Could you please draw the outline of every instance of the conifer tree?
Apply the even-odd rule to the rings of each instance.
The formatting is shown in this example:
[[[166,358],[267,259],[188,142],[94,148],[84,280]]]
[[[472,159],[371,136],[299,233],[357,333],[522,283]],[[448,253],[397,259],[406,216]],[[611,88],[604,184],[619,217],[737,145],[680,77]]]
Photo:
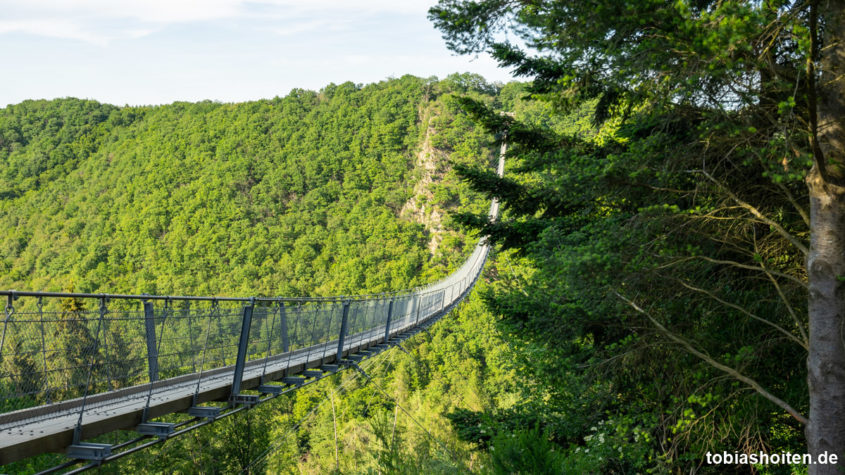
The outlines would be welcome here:
[[[530,92],[562,112],[594,99],[596,125],[614,123],[623,141],[594,148],[576,137],[552,143],[513,129],[508,138],[523,176],[543,177],[520,187],[514,181],[463,170],[478,188],[504,199],[512,219],[496,225],[474,222],[499,241],[524,250],[537,246],[543,232],[558,220],[557,227],[579,226],[578,220],[609,210],[637,212],[632,206],[670,202],[672,206],[689,206],[690,198],[681,191],[695,189],[736,210],[717,213],[681,225],[723,245],[709,255],[693,250],[687,259],[760,272],[772,282],[772,296],[784,302],[780,315],[763,318],[680,274],[675,277],[686,292],[706,295],[745,316],[752,315],[806,349],[809,412],[805,414],[802,401],[786,401],[751,379],[701,352],[689,325],[684,336],[677,315],[667,311],[662,324],[649,307],[635,303],[630,280],[611,290],[648,324],[670,341],[752,387],[804,425],[809,451],[815,456],[827,452],[845,456],[845,350],[841,337],[845,316],[845,139],[845,89],[842,78],[845,71],[845,3],[783,0],[589,1],[532,0],[527,2],[442,0],[429,14],[453,51],[465,54],[489,52],[504,66],[533,81]],[[566,180],[564,163],[579,165],[584,176],[604,185],[606,192],[584,194],[582,182]],[[465,101],[465,108],[487,123],[493,131],[505,132],[512,124]],[[592,168],[614,154],[642,159],[640,171],[625,167]],[[658,276],[649,281],[653,294],[639,299],[670,309],[663,299],[677,298],[677,289],[661,294]],[[837,465],[811,465],[810,473],[837,473]],[[789,262],[790,269],[775,276],[777,262]],[[798,282],[793,293],[780,287],[785,282]],[[659,195],[673,191],[682,199],[668,200]],[[748,282],[760,275],[751,272],[736,283]],[[803,293],[806,311],[793,303]],[[767,346],[761,335],[751,347]],[[729,220],[733,225],[718,225],[716,218]],[[649,162],[643,154],[663,158]]]

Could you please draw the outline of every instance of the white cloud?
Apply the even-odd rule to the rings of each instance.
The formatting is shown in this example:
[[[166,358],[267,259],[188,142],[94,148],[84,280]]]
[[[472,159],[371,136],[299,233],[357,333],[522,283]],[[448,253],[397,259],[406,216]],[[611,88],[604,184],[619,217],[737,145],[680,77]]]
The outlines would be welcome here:
[[[57,17],[79,20],[132,20],[148,23],[169,23],[210,20],[237,15],[245,2],[241,0],[72,0],[68,1],[42,0],[26,0],[24,1],[4,1],[0,3],[6,17],[35,19]]]
[[[320,89],[330,82],[370,83],[407,74],[442,77],[456,71],[474,71],[490,79],[507,80],[509,75],[488,58],[476,59],[452,56],[441,42],[438,32],[426,22],[425,13],[436,0],[0,0],[0,48],[6,68],[16,74],[0,74],[0,107],[29,98],[86,97],[117,104],[158,104],[181,100],[213,99],[230,102],[282,95],[293,88]],[[48,39],[36,41],[19,33]]]
[[[353,22],[347,22],[343,23],[324,20],[307,20],[292,22],[283,27],[274,27],[268,29],[273,33],[280,36],[292,36],[315,31],[338,31],[346,29],[348,24]]]
[[[364,14],[382,14],[386,13],[401,14],[413,14],[424,13],[437,1],[433,0],[260,0],[248,3],[286,8],[293,12],[312,14],[319,12],[327,15],[331,15],[338,12]]]
[[[42,19],[14,20],[0,20],[0,34],[21,32],[22,33],[28,33],[40,36],[71,39],[84,41],[97,44],[104,44],[103,38],[83,28],[74,22],[55,18],[46,18]]]
[[[177,23],[196,22],[238,17],[243,14],[245,1],[241,0],[34,0],[17,1],[0,0],[0,9],[4,17],[0,33],[18,32],[41,36],[65,38],[103,45],[115,39],[136,38],[147,35],[168,25]]]
[[[0,33],[19,32],[42,36],[65,38],[106,45],[110,40],[143,36],[173,24],[242,19],[262,19],[275,21],[284,26],[273,28],[277,34],[290,35],[308,31],[346,29],[353,19],[382,14],[406,14],[423,15],[435,0],[396,1],[392,0],[291,0],[0,0],[0,9],[3,13],[3,19],[0,23]]]

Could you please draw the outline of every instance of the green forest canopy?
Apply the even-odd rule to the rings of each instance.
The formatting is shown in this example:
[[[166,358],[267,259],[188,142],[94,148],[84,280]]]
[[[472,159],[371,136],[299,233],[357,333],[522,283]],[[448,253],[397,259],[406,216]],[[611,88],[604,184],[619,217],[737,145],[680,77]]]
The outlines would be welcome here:
[[[448,228],[448,217],[434,218],[450,210],[483,211],[489,204],[455,177],[451,163],[493,165],[492,137],[455,108],[453,95],[469,95],[496,107],[510,109],[523,88],[515,83],[500,89],[473,75],[454,75],[442,80],[407,77],[365,86],[351,84],[331,85],[318,92],[295,90],[285,97],[245,104],[183,103],[153,107],[119,107],[83,100],[29,101],[0,110],[0,226],[7,230],[0,239],[0,287],[33,290],[74,290],[92,292],[271,295],[293,296],[361,293],[404,288],[434,280],[459,264],[476,240]],[[203,429],[195,436],[175,440],[106,468],[114,471],[170,470],[174,467],[240,470],[271,444],[267,434],[283,435],[325,389],[317,386],[268,406],[269,417],[238,417]],[[423,373],[393,355],[387,377],[394,377],[393,361],[399,359],[406,396],[424,386],[446,397],[450,386],[474,390],[472,409],[483,409],[490,398],[477,375],[469,386],[462,383],[468,372],[486,372],[479,359],[492,358],[497,350],[481,351],[492,327],[488,321],[487,331],[468,344],[455,339],[460,329],[443,327],[453,337],[434,337],[450,347],[431,356],[464,360],[446,384],[430,370]],[[330,463],[323,428],[302,428],[298,450],[310,452],[317,467]],[[48,455],[5,468],[15,471],[35,471],[63,461],[62,456]],[[355,428],[374,420],[367,404],[343,415],[342,423]],[[374,449],[350,450],[347,463],[373,463]],[[291,466],[283,450],[262,463],[280,468]],[[431,412],[432,423],[449,432],[444,415]],[[373,391],[357,385],[346,403]],[[459,393],[443,409],[465,405],[465,394]],[[249,425],[261,426],[264,436],[250,436]],[[411,432],[411,446],[400,450],[423,451]],[[480,328],[478,320],[465,323],[464,328]],[[486,316],[476,301],[475,316]],[[432,234],[439,236],[432,256]],[[426,403],[416,410],[429,411]]]
[[[427,136],[438,165],[437,178],[450,170],[444,158],[475,163],[489,161],[485,134],[462,116],[451,113],[445,98],[452,92],[466,93],[475,81],[488,89],[471,91],[491,102],[488,85],[478,78],[457,75],[442,81],[409,77],[363,86],[348,83],[328,86],[319,92],[295,90],[283,98],[239,104],[183,103],[152,107],[119,107],[83,100],[26,101],[0,110],[0,269],[0,287],[33,290],[75,290],[164,294],[257,295],[301,296],[364,293],[400,289],[427,282],[461,260],[469,242],[452,232],[432,259],[424,245],[434,230],[423,220],[400,216],[422,174],[414,167]],[[484,208],[484,203],[465,186],[446,186],[457,181],[449,175],[416,201],[434,200],[427,209]]]

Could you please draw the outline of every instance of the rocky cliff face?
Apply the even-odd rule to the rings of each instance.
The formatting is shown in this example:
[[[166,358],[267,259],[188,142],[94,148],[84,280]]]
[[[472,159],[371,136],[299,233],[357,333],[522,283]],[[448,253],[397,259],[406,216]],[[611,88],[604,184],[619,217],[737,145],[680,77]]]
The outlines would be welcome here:
[[[438,170],[438,163],[444,162],[447,157],[445,153],[436,149],[432,145],[432,138],[436,133],[435,127],[430,122],[430,111],[426,110],[421,120],[427,125],[424,138],[416,155],[415,170],[421,175],[414,187],[412,197],[405,203],[400,212],[400,217],[422,224],[430,238],[428,245],[428,249],[431,255],[435,254],[442,239],[444,231],[443,222],[444,210],[439,206],[435,204],[434,195],[430,188],[433,183],[442,179],[444,173]]]

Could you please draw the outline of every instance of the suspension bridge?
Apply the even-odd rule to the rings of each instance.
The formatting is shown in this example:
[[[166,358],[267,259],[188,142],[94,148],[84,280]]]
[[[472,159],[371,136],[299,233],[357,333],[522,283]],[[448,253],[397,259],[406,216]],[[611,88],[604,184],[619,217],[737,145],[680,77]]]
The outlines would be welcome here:
[[[84,462],[88,468],[111,461],[277,397],[347,368],[359,368],[358,363],[396,345],[437,322],[469,295],[486,262],[490,246],[482,239],[459,269],[439,281],[420,288],[370,295],[306,298],[171,296],[0,291],[6,302],[0,340],[0,466],[49,452],[66,453],[68,462],[53,468],[64,469]],[[94,442],[94,438],[117,431],[133,431],[136,436],[119,443]],[[498,217],[498,204],[494,199],[488,214],[491,221]],[[498,166],[499,176],[503,174],[505,148],[503,144]],[[183,414],[177,423],[168,415]]]

